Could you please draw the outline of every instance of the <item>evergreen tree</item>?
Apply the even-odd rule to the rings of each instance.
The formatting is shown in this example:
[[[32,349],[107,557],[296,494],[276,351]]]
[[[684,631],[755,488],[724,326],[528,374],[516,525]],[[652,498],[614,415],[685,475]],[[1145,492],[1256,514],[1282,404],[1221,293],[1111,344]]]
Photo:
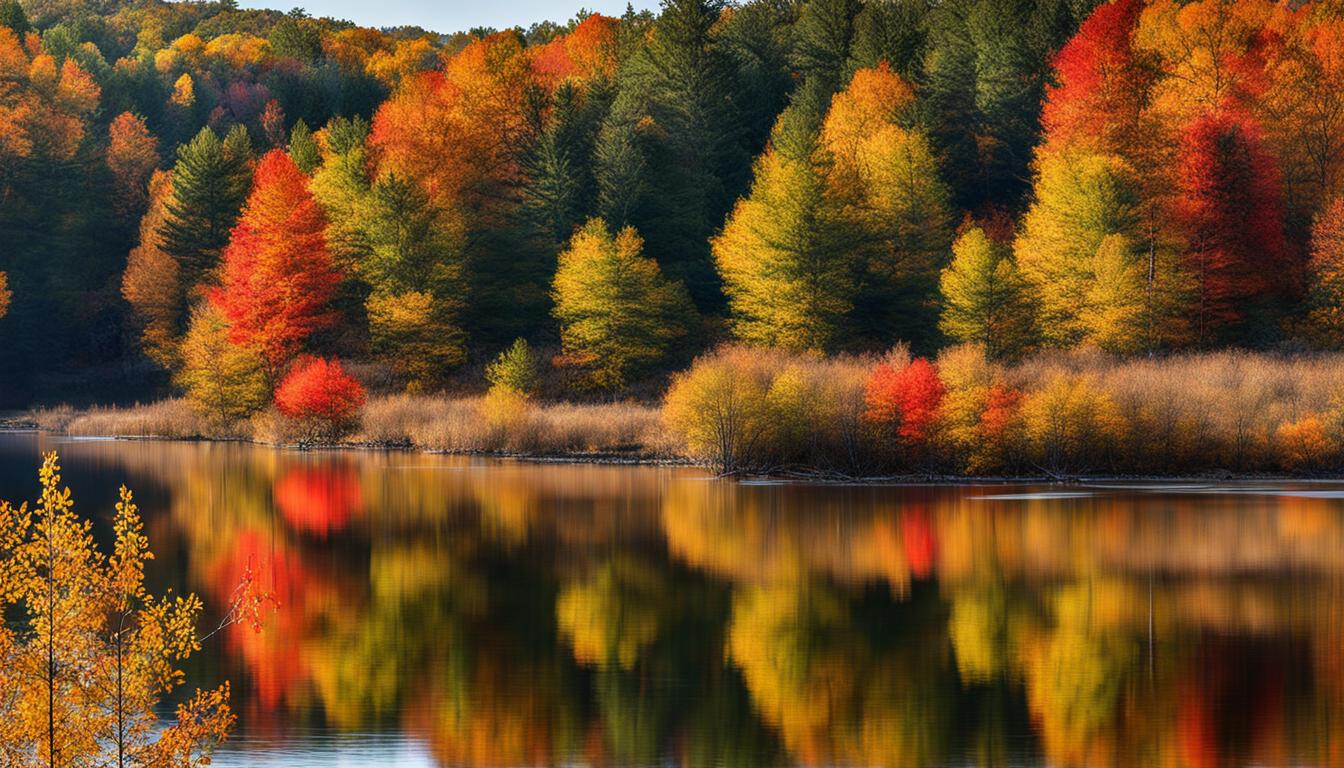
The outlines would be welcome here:
[[[885,60],[902,77],[913,80],[920,72],[920,57],[926,40],[925,18],[928,13],[928,5],[920,0],[867,0],[854,20],[854,29],[847,65],[848,75],[861,68],[873,68]]]
[[[223,142],[207,126],[189,143],[179,148],[177,161],[174,167],[172,194],[166,205],[166,214],[160,233],[163,251],[175,259],[180,267],[180,278],[185,286],[193,286],[210,279],[250,188],[250,144],[245,131],[231,131]]]
[[[792,122],[806,118],[789,110],[781,118],[778,133],[791,139],[768,151],[757,161],[755,178],[749,195],[739,201],[720,235],[713,240],[714,255],[728,295],[734,331],[738,337],[751,343],[800,350],[829,350],[841,345],[856,291],[856,223],[847,215],[845,201],[833,194],[827,182],[827,168],[813,134],[810,141],[800,138],[806,129]]]
[[[580,367],[588,384],[599,389],[617,389],[655,368],[686,333],[693,314],[684,287],[663,277],[656,263],[642,254],[642,241],[632,228],[624,228],[613,238],[605,222],[593,218],[575,235],[568,250],[561,254],[554,282],[554,314],[561,327],[561,335],[566,363]]]
[[[1010,256],[988,238],[980,227],[970,227],[955,241],[951,264],[942,271],[940,282],[943,305],[939,328],[950,338],[958,342],[982,344],[991,358],[1013,358],[1025,351],[1032,343],[1033,317],[1026,286]]]
[[[322,159],[318,145],[306,122],[300,118],[296,122],[291,131],[287,148],[291,158],[304,174],[312,174],[321,163]]]
[[[804,79],[816,79],[833,91],[843,86],[842,79],[850,53],[850,45],[854,30],[854,22],[861,9],[860,0],[806,0],[794,29],[794,41],[791,59],[795,68]]]

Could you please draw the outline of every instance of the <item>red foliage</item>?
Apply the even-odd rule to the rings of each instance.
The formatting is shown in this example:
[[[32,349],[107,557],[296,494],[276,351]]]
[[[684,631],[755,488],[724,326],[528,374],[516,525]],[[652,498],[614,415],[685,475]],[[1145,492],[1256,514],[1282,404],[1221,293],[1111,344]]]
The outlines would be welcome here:
[[[932,574],[937,552],[937,536],[933,519],[928,510],[922,507],[903,509],[901,516],[902,541],[905,556],[911,572],[916,578],[925,578]]]
[[[945,390],[934,366],[925,358],[916,358],[899,371],[884,363],[878,365],[871,374],[865,388],[865,421],[892,429],[901,440],[913,444],[920,444],[928,439],[931,427],[938,414]]]
[[[1048,141],[1055,145],[1081,139],[1095,141],[1103,151],[1118,152],[1123,150],[1136,127],[1152,77],[1151,69],[1139,65],[1130,43],[1143,6],[1142,0],[1113,0],[1096,9],[1054,57],[1056,83],[1048,87],[1042,113],[1042,123]]]
[[[1226,109],[1196,118],[1183,132],[1177,173],[1180,193],[1175,212],[1189,241],[1189,266],[1199,282],[1195,322],[1198,337],[1206,342],[1214,338],[1219,327],[1240,320],[1243,303],[1295,286],[1301,275],[1300,259],[1294,258],[1284,233],[1284,202],[1282,182],[1277,163],[1264,147],[1258,127],[1250,118]]]
[[[365,401],[365,392],[359,382],[347,373],[339,361],[320,358],[313,358],[299,362],[285,377],[275,392],[275,403],[280,412],[291,418],[303,420],[319,420],[336,423],[347,422],[353,418]]]
[[[297,467],[287,472],[275,485],[274,498],[281,513],[289,524],[296,529],[324,538],[331,532],[340,531],[347,525],[350,519],[362,510],[363,496],[358,475],[348,467],[323,467]]]
[[[336,317],[327,307],[340,279],[332,263],[325,236],[326,220],[309,191],[306,177],[283,150],[275,149],[266,154],[257,165],[253,189],[223,256],[223,285],[211,293],[211,299],[229,318],[232,342],[258,346],[273,373],[291,359],[314,331],[334,324]]]
[[[980,430],[985,439],[989,441],[1001,440],[1019,409],[1022,397],[1018,390],[997,383],[991,389],[988,395],[986,406],[980,417]]]

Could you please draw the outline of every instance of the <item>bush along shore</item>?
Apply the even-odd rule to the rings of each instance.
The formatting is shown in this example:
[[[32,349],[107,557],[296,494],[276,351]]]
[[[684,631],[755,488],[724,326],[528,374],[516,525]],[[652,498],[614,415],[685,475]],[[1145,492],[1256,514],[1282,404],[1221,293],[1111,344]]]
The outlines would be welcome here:
[[[708,465],[725,474],[756,473],[840,478],[1153,476],[1334,475],[1344,468],[1344,355],[1288,356],[1240,352],[1193,354],[1150,359],[1118,359],[1091,351],[1043,354],[1013,363],[995,362],[976,345],[947,348],[934,359],[913,357],[901,347],[880,357],[802,355],[728,346],[706,355],[673,378],[662,401],[599,403],[548,402],[535,396],[535,377],[527,367],[491,366],[491,389],[483,395],[388,394],[366,397],[358,382],[343,370],[316,370],[305,385],[283,385],[276,404],[242,418],[222,419],[202,403],[179,399],[126,408],[34,410],[28,421],[38,428],[86,436],[241,439],[280,445],[356,445],[599,460],[679,461]]]

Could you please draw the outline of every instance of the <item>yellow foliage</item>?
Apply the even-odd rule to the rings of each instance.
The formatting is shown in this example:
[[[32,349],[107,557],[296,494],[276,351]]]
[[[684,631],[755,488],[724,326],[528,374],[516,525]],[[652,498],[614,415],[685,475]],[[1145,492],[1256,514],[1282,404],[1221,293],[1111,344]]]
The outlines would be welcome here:
[[[1042,387],[1027,394],[1021,408],[1024,426],[1032,457],[1041,467],[1058,471],[1097,470],[1121,436],[1124,426],[1116,406],[1109,394],[1099,388],[1092,377],[1079,374],[1057,373],[1047,380]]]
[[[604,669],[612,668],[631,669],[642,651],[657,639],[660,624],[657,609],[660,600],[665,598],[666,586],[659,583],[657,575],[632,561],[618,560],[605,566],[588,579],[567,585],[558,596],[556,604],[557,622],[561,633],[569,638],[576,661]]]
[[[119,758],[129,765],[198,765],[227,734],[234,720],[228,706],[228,684],[179,704],[177,722],[163,729],[155,706],[183,682],[182,663],[200,647],[195,626],[203,607],[196,595],[157,598],[144,589],[144,566],[153,556],[131,493],[123,486],[113,523],[113,552],[104,554],[94,545],[91,519],[81,519],[74,511],[69,488],[63,488],[56,454],[46,455],[40,474],[43,495],[34,509],[0,503],[0,614],[25,616],[25,623],[0,625],[0,691],[0,755],[8,764],[77,765],[115,764]]]
[[[410,291],[396,295],[376,293],[365,300],[372,346],[377,353],[392,361],[393,366],[408,377],[413,388],[421,388],[433,383],[448,369],[462,364],[466,359],[464,334],[460,328],[447,317],[431,293],[420,291]]]
[[[263,360],[258,349],[234,344],[229,339],[229,324],[223,313],[206,303],[193,312],[188,330],[181,344],[180,350],[182,370],[176,379],[197,409],[206,416],[226,424],[245,417],[264,407],[269,399],[270,389],[266,380]]]
[[[12,292],[9,288],[7,274],[0,271],[0,318],[2,318],[7,314],[12,297]]]
[[[1317,470],[1325,468],[1329,460],[1336,458],[1339,450],[1338,442],[1328,431],[1320,416],[1313,414],[1305,416],[1298,420],[1281,424],[1276,431],[1275,440],[1281,459],[1286,469],[1295,471],[1306,470]]]

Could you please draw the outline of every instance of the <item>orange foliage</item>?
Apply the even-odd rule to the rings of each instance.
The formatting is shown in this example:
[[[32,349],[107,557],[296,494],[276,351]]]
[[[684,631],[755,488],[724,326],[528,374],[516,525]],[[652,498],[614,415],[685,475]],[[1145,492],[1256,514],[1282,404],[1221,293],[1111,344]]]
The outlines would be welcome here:
[[[503,32],[475,42],[448,61],[444,71],[426,72],[404,79],[400,88],[379,107],[372,124],[370,143],[381,170],[419,181],[437,204],[446,208],[461,206],[485,214],[499,201],[501,188],[515,183],[521,176],[518,153],[532,127],[524,114],[528,89],[535,84],[535,75],[516,35]]]
[[[571,32],[535,49],[533,57],[534,66],[538,73],[553,83],[557,83],[567,79],[587,80],[613,77],[616,70],[616,30],[618,23],[616,19],[598,14],[589,15]]]
[[[926,358],[916,358],[899,370],[886,363],[879,364],[872,372],[865,388],[865,421],[891,431],[905,443],[920,444],[928,440],[946,390],[933,365]]]
[[[290,470],[275,483],[274,496],[277,506],[288,523],[296,529],[324,538],[331,532],[337,532],[345,528],[351,518],[362,511],[363,497],[358,475],[349,468],[296,468]]]
[[[109,142],[107,152],[107,162],[115,180],[116,192],[113,203],[119,213],[128,217],[140,214],[148,198],[148,185],[150,177],[159,163],[157,139],[150,133],[142,117],[125,111],[116,117],[109,126]]]
[[[253,189],[223,255],[223,285],[211,293],[211,300],[228,316],[233,343],[258,346],[265,358],[272,378],[314,331],[331,325],[336,319],[327,307],[340,278],[332,264],[325,237],[326,220],[308,189],[306,177],[283,150],[275,149],[266,154],[257,165]]]

